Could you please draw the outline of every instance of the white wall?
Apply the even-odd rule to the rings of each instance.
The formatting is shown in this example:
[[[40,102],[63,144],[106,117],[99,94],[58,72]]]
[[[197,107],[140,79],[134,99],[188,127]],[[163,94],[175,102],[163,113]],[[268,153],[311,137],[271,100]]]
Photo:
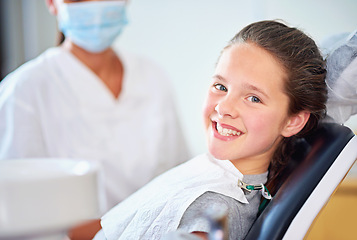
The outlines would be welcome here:
[[[297,1],[287,0],[152,0],[129,0],[128,14],[130,23],[122,35],[115,44],[122,48],[151,57],[155,61],[163,66],[172,78],[181,119],[185,134],[188,139],[194,155],[198,154],[206,150],[204,134],[201,117],[201,110],[210,78],[213,73],[216,60],[222,48],[231,37],[243,27],[251,22],[263,19],[283,19],[289,23],[305,31],[319,42],[326,37],[334,33],[357,30],[357,0],[301,0]],[[15,1],[22,1],[22,12],[8,14],[13,23],[9,28],[13,31],[22,31],[23,37],[28,44],[22,43],[27,49],[22,57],[23,61],[35,56],[49,46],[54,46],[56,28],[54,19],[47,11],[43,0],[0,0],[9,2],[13,5]],[[19,28],[15,16],[19,18],[23,17],[25,29]],[[10,39],[10,44],[18,42]],[[21,50],[21,45],[15,47]]]

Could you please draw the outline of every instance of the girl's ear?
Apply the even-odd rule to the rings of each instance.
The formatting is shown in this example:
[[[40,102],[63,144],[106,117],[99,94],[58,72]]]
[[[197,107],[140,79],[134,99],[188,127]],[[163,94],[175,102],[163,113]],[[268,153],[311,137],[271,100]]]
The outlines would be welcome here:
[[[46,0],[46,4],[49,10],[49,11],[51,14],[56,16],[57,14],[57,7],[55,1],[57,0]]]
[[[294,135],[300,132],[303,128],[308,120],[310,116],[310,112],[306,111],[301,111],[301,112],[297,114],[290,117],[289,118],[287,123],[285,127],[282,132],[282,135],[285,137],[289,137]]]

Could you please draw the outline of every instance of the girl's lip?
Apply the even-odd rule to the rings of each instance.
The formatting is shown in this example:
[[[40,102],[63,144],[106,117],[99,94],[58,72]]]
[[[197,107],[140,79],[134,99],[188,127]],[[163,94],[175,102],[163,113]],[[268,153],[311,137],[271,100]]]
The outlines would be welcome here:
[[[218,121],[212,121],[215,122],[216,127],[217,129],[217,125],[218,125],[224,128],[233,130],[238,132],[242,132],[240,131],[236,128],[232,126],[217,122]]]
[[[242,135],[243,133],[237,129],[229,125],[219,123],[215,121],[212,121],[212,131],[215,138],[225,141],[230,141],[236,139]],[[240,135],[230,135],[226,136],[219,134],[217,129],[217,125],[218,123],[221,127],[234,130],[235,131],[240,132]]]

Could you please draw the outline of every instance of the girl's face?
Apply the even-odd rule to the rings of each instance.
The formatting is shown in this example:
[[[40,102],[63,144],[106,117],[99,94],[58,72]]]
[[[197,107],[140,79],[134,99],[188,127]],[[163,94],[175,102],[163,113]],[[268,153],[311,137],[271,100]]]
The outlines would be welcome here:
[[[208,141],[209,152],[216,158],[229,160],[244,174],[258,174],[267,171],[270,161],[275,150],[282,137],[289,135],[286,129],[290,121],[288,114],[289,97],[284,93],[284,81],[286,75],[280,63],[267,51],[251,43],[235,44],[225,50],[220,58],[215,71],[204,109],[204,118]]]

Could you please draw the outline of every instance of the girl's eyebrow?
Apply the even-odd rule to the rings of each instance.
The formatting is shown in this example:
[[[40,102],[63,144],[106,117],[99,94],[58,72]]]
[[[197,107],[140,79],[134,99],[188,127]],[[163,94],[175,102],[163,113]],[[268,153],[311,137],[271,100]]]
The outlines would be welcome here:
[[[246,83],[244,83],[243,86],[244,89],[250,90],[258,92],[263,95],[265,96],[265,98],[269,99],[269,97],[267,93],[264,93],[266,92],[262,89],[252,84]]]
[[[242,88],[246,90],[255,91],[261,93],[259,94],[265,95],[263,96],[269,99],[269,97],[267,93],[262,89],[254,85],[247,82],[245,84],[244,82]],[[227,81],[225,78],[220,75],[214,75],[213,78],[217,79],[224,82],[228,82]]]
[[[213,78],[218,79],[218,80],[226,82],[225,77],[224,79],[221,75],[217,75],[217,74],[212,77]]]

